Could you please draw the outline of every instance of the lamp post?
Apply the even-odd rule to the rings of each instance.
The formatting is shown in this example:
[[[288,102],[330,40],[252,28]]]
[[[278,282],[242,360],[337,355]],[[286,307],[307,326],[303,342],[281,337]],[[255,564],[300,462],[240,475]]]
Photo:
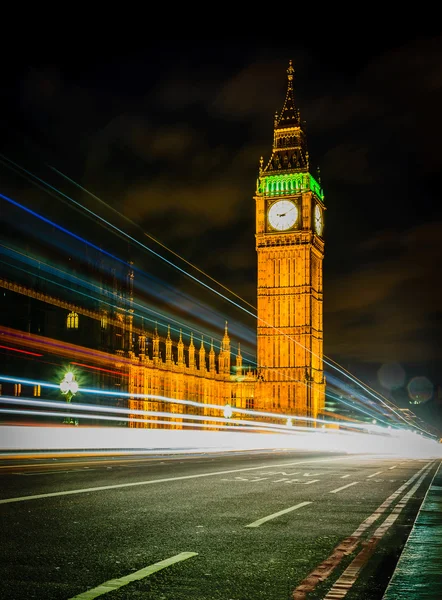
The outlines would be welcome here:
[[[225,418],[229,418],[232,417],[233,413],[233,410],[230,404],[226,404],[223,411],[224,415]]]
[[[74,374],[71,372],[67,372],[61,382],[59,387],[61,392],[66,398],[67,403],[70,403],[73,397],[78,391],[79,387]],[[78,420],[74,421],[71,417],[66,417],[62,422],[68,424],[73,424],[78,425]]]

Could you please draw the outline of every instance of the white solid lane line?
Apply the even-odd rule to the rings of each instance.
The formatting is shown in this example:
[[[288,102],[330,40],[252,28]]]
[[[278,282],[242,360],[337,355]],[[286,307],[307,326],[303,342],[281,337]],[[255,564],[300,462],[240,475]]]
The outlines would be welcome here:
[[[360,482],[353,482],[351,483],[346,485],[331,491],[328,493],[336,493],[340,491],[350,487],[359,483]]]
[[[341,478],[347,478],[351,475],[350,474],[346,474],[346,475],[341,476]]]
[[[159,562],[153,564],[126,576],[116,579],[111,579],[96,587],[73,597],[68,600],[91,600],[107,593],[115,590],[133,581],[137,581],[149,576],[154,573],[176,563],[198,555],[196,552],[183,552],[179,554]]]
[[[13,475],[26,476],[43,475],[64,473],[75,472],[86,472],[85,469],[81,468],[80,469],[58,470],[45,471],[35,472],[30,472],[24,473],[20,472],[12,473]],[[87,468],[87,472],[95,470],[96,469],[93,469]]]
[[[272,514],[262,518],[252,523],[244,526],[248,528],[253,528],[258,527],[262,524],[268,521],[276,518],[282,515],[298,509],[304,506],[311,504],[313,502],[307,501],[308,502],[303,502],[296,505],[283,510]]]

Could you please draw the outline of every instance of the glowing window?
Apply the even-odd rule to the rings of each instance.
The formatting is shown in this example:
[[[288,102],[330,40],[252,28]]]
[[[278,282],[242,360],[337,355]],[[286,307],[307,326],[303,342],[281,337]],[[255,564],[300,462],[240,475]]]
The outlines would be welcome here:
[[[41,386],[39,385],[34,385],[34,397],[40,397],[41,395]]]
[[[68,329],[78,329],[79,323],[79,318],[77,313],[73,312],[72,312],[68,314],[66,324]]]

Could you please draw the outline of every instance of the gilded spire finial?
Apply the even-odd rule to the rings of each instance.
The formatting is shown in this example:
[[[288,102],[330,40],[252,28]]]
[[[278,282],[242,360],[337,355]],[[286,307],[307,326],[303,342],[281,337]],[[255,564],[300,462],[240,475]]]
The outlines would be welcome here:
[[[168,330],[167,339],[171,339],[170,336],[170,323],[168,326]]]
[[[288,77],[288,81],[293,81],[293,76],[295,71],[292,64],[292,59],[290,59],[289,62],[289,66],[287,70]]]
[[[180,329],[180,333],[179,342],[182,342],[182,329]]]

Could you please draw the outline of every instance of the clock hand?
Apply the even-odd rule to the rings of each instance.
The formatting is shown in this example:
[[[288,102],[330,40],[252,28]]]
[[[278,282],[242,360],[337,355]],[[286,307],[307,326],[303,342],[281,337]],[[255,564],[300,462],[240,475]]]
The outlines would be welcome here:
[[[286,210],[286,213],[277,214],[278,217],[283,217],[285,216],[293,210],[296,208],[294,207],[290,208],[287,212]]]
[[[277,214],[278,217],[283,217],[287,215],[287,214],[293,210],[294,210],[295,207],[290,208],[287,212],[286,210],[286,213]]]

